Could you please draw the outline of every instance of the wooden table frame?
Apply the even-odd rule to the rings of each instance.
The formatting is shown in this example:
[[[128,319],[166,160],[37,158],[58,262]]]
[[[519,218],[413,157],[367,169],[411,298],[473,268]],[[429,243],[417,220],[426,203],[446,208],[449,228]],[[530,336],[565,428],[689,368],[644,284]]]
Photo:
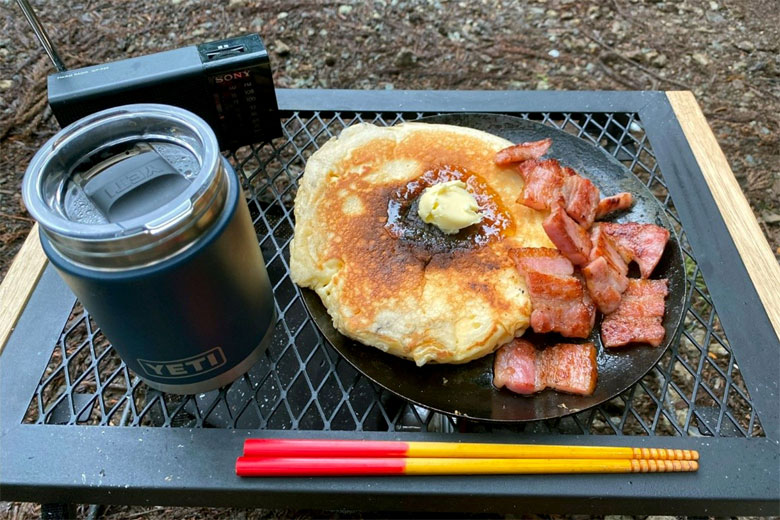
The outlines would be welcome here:
[[[443,106],[440,99],[447,96],[447,106],[474,106],[474,96],[480,96],[480,112],[529,111],[529,107],[555,107],[555,112],[612,111],[638,111],[645,125],[669,126],[669,135],[657,137],[674,154],[656,157],[663,172],[670,172],[670,192],[693,194],[702,205],[715,204],[720,220],[694,207],[676,206],[709,286],[728,337],[739,336],[742,343],[759,342],[759,348],[779,349],[780,342],[780,268],[696,100],[690,92],[567,93],[563,92],[394,92],[391,99],[384,91],[358,94],[353,91],[300,91],[279,89],[279,107],[300,110],[379,110],[412,112],[431,110],[431,106]],[[722,461],[704,460],[696,482],[680,481],[679,489],[647,489],[647,496],[636,498],[617,481],[609,480],[597,504],[588,502],[588,488],[579,480],[539,478],[537,489],[515,489],[483,478],[469,491],[471,498],[493,500],[492,505],[475,504],[459,494],[456,481],[445,479],[431,487],[413,492],[425,509],[455,511],[516,510],[517,501],[539,512],[619,512],[691,514],[712,505],[711,514],[779,514],[780,490],[756,477],[742,483],[714,482],[718,464],[752,464],[767,469],[766,477],[777,482],[779,416],[777,408],[778,374],[776,367],[763,365],[747,353],[740,356],[739,362],[767,435],[766,439],[750,439],[751,449],[735,439],[635,438],[638,446],[670,445],[677,448],[711,446],[724,457]],[[37,223],[21,248],[0,288],[0,350],[18,339],[12,335],[48,263],[38,241]],[[336,483],[313,480],[305,491],[305,507],[361,509],[366,504],[371,508],[399,509],[398,496],[411,492],[410,484],[388,479],[378,485],[359,479]],[[205,484],[186,480],[171,486],[173,490],[199,489],[188,504],[288,507],[296,500],[295,482],[280,481],[276,483],[244,481],[231,487],[212,482]],[[22,457],[5,449],[0,457],[0,483],[5,486],[4,499],[35,500],[30,487],[34,479],[27,468],[18,468]],[[162,486],[144,487],[141,475],[123,496],[111,495],[112,484],[94,488],[91,495],[97,502],[183,504]],[[83,495],[78,485],[52,484],[47,490],[47,500],[70,501]],[[163,446],[166,442],[154,428],[135,428],[137,437],[150,440],[144,447]],[[225,436],[212,431],[199,434],[198,446],[216,445]],[[117,428],[86,427],[82,439],[87,447],[91,439]],[[588,443],[609,445],[625,442],[626,438],[587,437]],[[20,430],[5,417],[0,430],[8,441],[11,430]],[[18,393],[2,381],[0,398],[14,398]],[[566,498],[557,503],[554,491],[563,480],[569,488],[561,492]],[[207,459],[219,465],[225,455],[221,448]],[[722,308],[718,303],[737,293],[740,300]],[[531,442],[561,442],[561,438],[532,437]],[[8,374],[9,355],[0,356],[0,367]],[[117,455],[120,463],[131,464],[132,455]],[[271,435],[298,436],[299,432],[267,432]],[[714,254],[698,255],[702,251],[723,251],[723,259]],[[582,442],[584,437],[566,436],[565,441]],[[257,433],[233,431],[235,438]],[[371,438],[388,438],[381,434],[359,434]],[[19,475],[9,475],[8,467],[20,469]],[[750,328],[738,324],[749,317]],[[257,498],[256,491],[266,492],[262,501]],[[64,427],[44,426],[53,432]],[[702,175],[684,175],[697,169]],[[435,440],[429,433],[418,438]],[[366,503],[366,493],[374,493]],[[490,435],[488,441],[502,437]]]

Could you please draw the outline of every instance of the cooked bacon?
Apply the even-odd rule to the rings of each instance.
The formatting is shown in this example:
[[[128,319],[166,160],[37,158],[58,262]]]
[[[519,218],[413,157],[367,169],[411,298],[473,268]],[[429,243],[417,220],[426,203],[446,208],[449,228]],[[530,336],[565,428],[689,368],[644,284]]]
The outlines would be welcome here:
[[[625,277],[628,271],[628,266],[625,258],[631,254],[622,250],[603,230],[603,223],[594,227],[591,231],[590,237],[592,246],[589,257],[591,261],[601,257],[605,259],[608,265]]]
[[[557,332],[566,337],[577,337],[584,338],[589,335],[593,327],[595,319],[595,307],[584,287],[582,280],[574,276],[554,275],[530,271],[525,273],[526,285],[532,305],[531,326],[536,333]]]
[[[607,314],[614,311],[620,303],[621,296],[628,284],[627,272],[628,267],[612,239],[603,232],[601,225],[597,225],[591,232],[591,238],[592,248],[590,254],[590,263],[582,269],[588,291],[601,312]]]
[[[557,249],[551,248],[518,248],[510,251],[510,254],[514,261],[518,270],[522,274],[531,271],[547,274],[560,275],[572,275],[574,271],[573,266],[569,260],[560,253]]]
[[[563,208],[557,206],[543,222],[543,227],[546,233],[555,246],[575,265],[585,265],[588,261],[591,248],[591,241],[586,230],[569,217]]]
[[[541,158],[551,146],[552,142],[551,138],[547,138],[539,141],[521,143],[503,149],[496,153],[494,160],[497,165],[503,166],[514,163],[517,163],[529,160]]]
[[[599,225],[603,230],[619,247],[626,262],[633,260],[638,264],[642,278],[649,278],[662,256],[670,234],[668,230],[662,227],[652,224],[627,223],[621,224],[604,222]]]
[[[565,178],[564,184],[562,190],[565,212],[586,229],[590,228],[595,218],[600,195],[598,188],[589,180],[577,174],[573,174]]]
[[[621,302],[621,296],[628,284],[628,278],[617,271],[608,264],[604,257],[598,257],[582,269],[588,291],[599,310],[603,313],[607,314],[616,310]]]
[[[597,381],[597,372],[596,349],[593,343],[576,344],[562,343],[545,349],[541,354],[541,367],[537,368],[540,373],[542,382],[549,388],[568,393],[582,395],[590,395],[594,392]]]
[[[632,343],[647,343],[653,346],[659,346],[664,339],[665,331],[662,325],[662,321],[665,309],[665,299],[668,293],[668,283],[666,279],[656,280],[629,279],[628,286],[622,297],[621,303],[615,311],[605,316],[601,326],[602,341],[606,347],[617,347]]]
[[[566,177],[557,160],[553,159],[548,159],[543,161],[535,160],[524,163],[518,168],[525,180],[525,185],[521,197],[517,200],[522,204],[537,210],[545,210],[558,203],[562,200],[561,191]]]
[[[528,340],[516,339],[501,347],[496,353],[494,364],[494,385],[498,388],[505,387],[511,391],[521,394],[532,394],[548,387],[563,392],[582,395],[591,395],[595,389],[597,378],[596,350],[593,343],[577,344],[560,344],[538,351]]]
[[[600,219],[610,213],[630,208],[633,203],[633,196],[629,192],[624,192],[616,195],[604,198],[599,201],[596,211],[595,218]]]
[[[520,394],[531,394],[545,389],[537,377],[537,350],[528,340],[516,339],[496,350],[495,356],[493,385],[498,388],[506,387],[510,391]]]

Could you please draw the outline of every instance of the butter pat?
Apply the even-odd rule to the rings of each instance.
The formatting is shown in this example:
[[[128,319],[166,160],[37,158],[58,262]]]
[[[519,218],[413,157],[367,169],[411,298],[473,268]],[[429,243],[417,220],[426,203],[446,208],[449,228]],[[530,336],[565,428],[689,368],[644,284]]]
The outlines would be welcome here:
[[[479,212],[479,207],[474,197],[466,189],[466,183],[457,180],[436,184],[425,189],[419,199],[418,216],[426,223],[433,224],[446,234],[454,234],[466,227],[481,222],[482,216]]]

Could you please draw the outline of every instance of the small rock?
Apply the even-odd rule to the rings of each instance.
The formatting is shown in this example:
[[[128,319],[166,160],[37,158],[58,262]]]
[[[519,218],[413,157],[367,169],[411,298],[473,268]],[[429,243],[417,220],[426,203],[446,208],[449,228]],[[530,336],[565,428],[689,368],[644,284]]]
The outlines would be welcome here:
[[[768,63],[769,62],[763,61],[758,61],[749,66],[748,71],[751,72],[759,72],[767,69]]]
[[[264,20],[260,17],[257,17],[252,20],[251,25],[255,30],[260,30],[264,24]]]
[[[352,12],[353,8],[351,5],[341,5],[338,9],[338,13],[343,16],[347,16],[348,15]]]
[[[668,57],[664,54],[660,54],[654,59],[653,59],[651,63],[655,66],[659,68],[662,68],[666,66],[668,62]]]
[[[648,63],[650,63],[660,55],[657,51],[650,49],[643,49],[643,60]]]
[[[752,166],[756,164],[756,162],[753,156],[749,154],[745,156],[745,162],[750,165]]]
[[[736,43],[735,44],[736,47],[741,50],[747,52],[751,52],[755,50],[755,46],[751,41],[747,40],[743,40]]]
[[[677,517],[673,516],[649,516],[644,520],[677,520]]]
[[[13,84],[12,80],[4,79],[0,81],[0,89],[5,90],[10,89]]]
[[[417,61],[417,56],[410,50],[404,47],[396,56],[394,62],[395,66],[401,68],[405,68],[413,66]]]
[[[387,83],[384,85],[384,89],[387,90],[392,90],[394,89],[394,85],[391,83]]]
[[[780,214],[776,213],[764,213],[763,212],[762,217],[765,222],[769,224],[773,224],[780,223]]]
[[[724,17],[720,14],[715,12],[709,11],[705,13],[705,17],[709,22],[718,24],[726,21]]]
[[[290,47],[282,41],[278,40],[275,44],[274,49],[277,54],[278,55],[283,57],[286,56],[290,54]]]
[[[701,53],[695,53],[692,55],[692,59],[697,63],[702,66],[708,66],[710,63],[709,59],[703,54]]]
[[[644,55],[644,53],[639,49],[634,49],[628,51],[624,53],[624,56],[632,60],[637,61],[641,61]]]
[[[319,32],[319,36],[324,37],[328,35],[328,31],[325,29],[321,29]]]
[[[558,50],[554,49],[553,49],[548,52],[548,55],[554,58],[558,58],[560,56],[560,52]]]
[[[536,90],[549,90],[550,86],[547,80],[545,79],[541,79],[537,82],[536,86]]]
[[[181,4],[183,0],[171,0],[171,4],[174,5],[176,5]]]
[[[289,14],[286,12],[280,12],[277,16],[278,19],[283,19],[287,18]]]
[[[550,9],[546,11],[546,16],[549,18],[556,18],[558,17],[558,13],[557,11],[553,9]]]
[[[233,8],[242,6],[246,4],[246,0],[230,0],[228,6]]]
[[[718,3],[714,1],[710,1],[709,4],[709,8],[714,11],[716,11],[720,9],[720,7]]]

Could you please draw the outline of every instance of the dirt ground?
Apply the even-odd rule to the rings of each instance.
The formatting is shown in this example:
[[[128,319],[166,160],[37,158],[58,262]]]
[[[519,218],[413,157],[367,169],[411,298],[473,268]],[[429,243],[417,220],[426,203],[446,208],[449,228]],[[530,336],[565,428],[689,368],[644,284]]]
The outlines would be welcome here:
[[[276,86],[300,88],[421,89],[691,89],[696,95],[776,255],[780,257],[780,15],[775,0],[707,0],[666,1],[644,0],[538,0],[533,2],[414,0],[339,1],[256,1],[141,0],[101,2],[33,2],[69,68],[195,44],[251,31],[260,33],[271,50]],[[0,275],[1,280],[33,223],[21,203],[20,182],[28,161],[45,140],[59,129],[46,103],[46,77],[53,69],[13,1],[0,0]],[[136,518],[316,518],[323,513],[133,507],[112,507],[103,513],[113,520]],[[34,505],[0,503],[0,518],[33,518],[38,515]],[[341,513],[340,518],[362,517]]]

